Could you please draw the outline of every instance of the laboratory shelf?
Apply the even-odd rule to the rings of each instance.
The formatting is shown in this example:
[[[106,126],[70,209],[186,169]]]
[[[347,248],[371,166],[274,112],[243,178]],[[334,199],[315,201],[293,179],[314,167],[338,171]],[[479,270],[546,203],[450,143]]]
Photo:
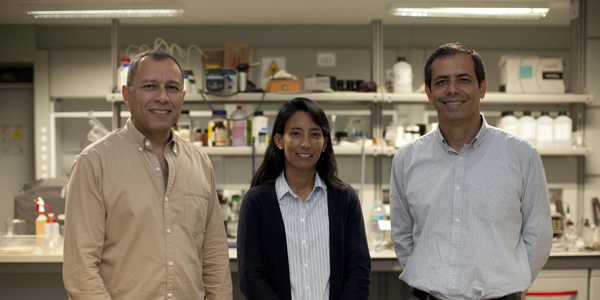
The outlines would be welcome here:
[[[539,148],[538,151],[541,156],[588,156],[592,154],[592,148],[590,147],[583,147],[579,148]]]
[[[221,147],[200,147],[208,156],[247,156],[252,155],[252,147],[248,146],[237,147],[231,146],[225,146]],[[592,152],[592,147],[582,147],[580,148],[539,148],[538,151],[541,156],[589,156]],[[382,146],[367,146],[365,149],[365,154],[371,156],[383,155],[386,156],[393,156],[396,152],[398,148],[390,146],[380,147]],[[362,146],[333,146],[335,155],[362,155]],[[264,155],[267,146],[258,146],[255,151],[256,155],[260,156]]]
[[[511,105],[520,104],[536,105],[559,104],[573,104],[578,103],[587,104],[593,101],[593,94],[572,94],[568,93],[564,94],[511,94],[496,92],[487,92],[485,96],[481,101],[481,104]],[[383,101],[393,103],[428,103],[428,99],[425,93],[409,93],[405,94],[387,93],[383,93]]]
[[[381,93],[344,92],[336,92],[326,93],[264,93],[264,102],[282,102],[289,101],[297,97],[304,97],[319,102],[375,102],[380,101],[382,97]],[[254,103],[263,101],[263,93],[240,93],[229,96],[220,96],[211,94],[191,93],[187,93],[185,97],[185,102],[204,102],[205,100],[211,102],[236,103],[242,103],[247,102]],[[106,97],[107,102],[119,103],[123,103],[123,97],[121,93],[109,93]]]
[[[252,147],[248,146],[237,147],[231,146],[225,146],[221,147],[200,147],[208,156],[247,156],[252,155]],[[365,149],[365,154],[370,156],[385,155],[393,155],[396,150],[394,147],[366,146]],[[363,147],[359,146],[333,146],[335,156],[336,155],[346,155],[350,156],[353,155],[362,155],[362,151]],[[255,154],[258,156],[263,156],[266,150],[266,146],[256,147]]]
[[[588,146],[584,147],[576,148],[538,148],[538,153],[542,156],[588,156],[592,154],[592,148]],[[392,147],[383,147],[383,154],[390,156],[394,155],[397,149],[398,148]]]

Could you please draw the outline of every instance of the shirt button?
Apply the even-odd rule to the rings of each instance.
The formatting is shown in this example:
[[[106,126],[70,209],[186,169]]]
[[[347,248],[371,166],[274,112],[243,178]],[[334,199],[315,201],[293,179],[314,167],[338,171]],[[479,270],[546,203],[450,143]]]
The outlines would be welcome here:
[[[175,154],[176,152],[177,154],[177,150],[173,150]]]
[[[310,287],[308,286],[305,287],[306,290],[310,290]]]
[[[172,297],[172,293],[169,293],[167,294],[170,299]]]
[[[169,261],[169,265],[172,266],[173,264],[173,262],[171,261]]]
[[[457,253],[457,250],[455,249],[453,249],[453,253]]]
[[[144,148],[140,147],[138,149],[140,152],[144,150],[142,149]]]
[[[460,186],[458,186],[457,185],[456,190],[460,190]]]
[[[304,267],[307,268],[308,266],[308,264],[304,264]]]
[[[168,202],[169,201],[167,196],[165,199],[165,202]]]
[[[455,221],[456,222],[458,223],[459,221],[460,223],[460,219],[458,218],[456,218]]]
[[[306,220],[303,218],[302,217],[301,222],[304,222]]]
[[[454,286],[455,283],[455,280],[453,279],[452,278],[451,282]]]
[[[305,244],[306,241],[304,240],[302,240],[302,244]]]
[[[146,141],[145,144],[146,146],[150,146],[150,142]]]
[[[160,167],[156,167],[156,170],[157,172],[160,171]]]
[[[167,229],[166,231],[169,235],[171,233],[171,229]]]

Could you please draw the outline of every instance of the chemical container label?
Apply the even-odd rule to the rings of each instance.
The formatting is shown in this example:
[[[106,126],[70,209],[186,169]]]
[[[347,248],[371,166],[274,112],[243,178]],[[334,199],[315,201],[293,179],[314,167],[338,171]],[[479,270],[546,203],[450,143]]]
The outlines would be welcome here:
[[[524,79],[533,78],[533,67],[531,66],[520,66],[520,78]]]

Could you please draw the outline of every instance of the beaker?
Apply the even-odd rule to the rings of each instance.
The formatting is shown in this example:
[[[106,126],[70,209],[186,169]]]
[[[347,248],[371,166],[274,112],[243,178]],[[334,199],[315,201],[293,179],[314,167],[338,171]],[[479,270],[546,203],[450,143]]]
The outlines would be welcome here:
[[[24,235],[25,233],[25,220],[19,219],[6,219],[5,221],[6,233],[7,236],[18,235]]]

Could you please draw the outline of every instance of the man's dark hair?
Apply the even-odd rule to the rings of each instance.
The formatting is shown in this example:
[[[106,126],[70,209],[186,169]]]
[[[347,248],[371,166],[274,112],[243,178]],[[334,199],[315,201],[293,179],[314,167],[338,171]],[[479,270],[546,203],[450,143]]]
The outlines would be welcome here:
[[[458,53],[464,53],[468,54],[472,57],[474,64],[475,72],[478,82],[480,88],[482,83],[485,79],[485,72],[484,65],[483,61],[481,57],[477,52],[467,45],[460,43],[456,42],[454,43],[448,43],[441,46],[429,57],[427,61],[424,69],[425,73],[425,83],[431,90],[432,72],[432,64],[434,60],[438,58],[457,54]]]
[[[184,76],[181,65],[179,63],[172,55],[163,51],[157,50],[149,50],[135,56],[131,62],[128,70],[127,81],[127,86],[130,92],[131,90],[133,77],[138,67],[140,62],[144,57],[149,56],[155,61],[159,62],[170,58],[175,62],[179,69],[181,74],[182,80],[182,85]]]

